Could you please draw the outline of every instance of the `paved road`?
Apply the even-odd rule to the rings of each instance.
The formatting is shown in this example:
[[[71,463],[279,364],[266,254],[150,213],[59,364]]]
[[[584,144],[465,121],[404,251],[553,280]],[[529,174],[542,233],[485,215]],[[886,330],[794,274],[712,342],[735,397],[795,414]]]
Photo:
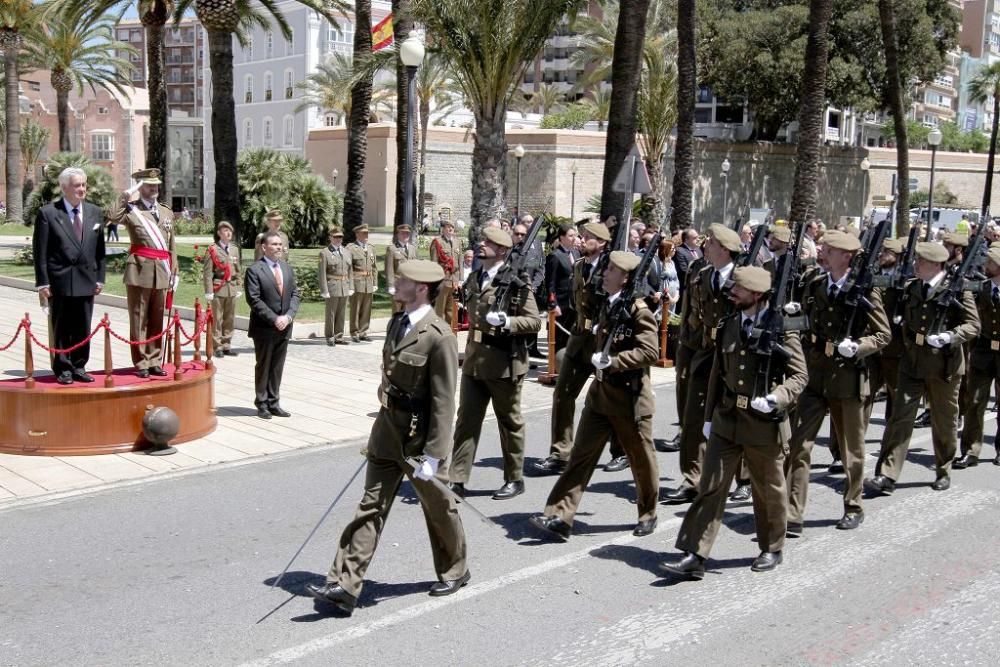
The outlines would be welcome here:
[[[566,545],[540,541],[525,520],[542,507],[552,479],[529,479],[525,496],[500,504],[487,495],[502,482],[497,437],[490,419],[470,488],[478,490],[471,500],[501,523],[500,531],[463,514],[469,538],[472,584],[456,596],[435,599],[425,596],[434,574],[421,516],[407,485],[390,518],[358,609],[350,620],[333,617],[303,594],[304,583],[323,580],[341,530],[361,493],[356,481],[277,591],[267,587],[360,462],[356,446],[305,450],[250,464],[222,468],[0,512],[0,665],[463,664],[474,665],[853,664],[996,664],[1000,655],[1000,531],[996,531],[998,469],[989,464],[956,473],[951,491],[933,493],[929,429],[919,429],[897,494],[867,503],[868,517],[861,529],[847,534],[832,529],[840,514],[839,479],[826,474],[827,452],[817,447],[805,537],[787,544],[785,564],[772,574],[751,574],[748,566],[757,552],[750,505],[730,506],[704,582],[679,582],[662,579],[655,566],[675,537],[682,512],[661,506],[659,532],[647,538],[631,537],[635,512],[630,474],[596,472],[573,537]],[[542,408],[528,414],[529,456],[544,454],[548,414]],[[659,390],[659,430],[667,432],[674,398],[670,387]],[[659,455],[664,487],[676,484],[676,456]]]

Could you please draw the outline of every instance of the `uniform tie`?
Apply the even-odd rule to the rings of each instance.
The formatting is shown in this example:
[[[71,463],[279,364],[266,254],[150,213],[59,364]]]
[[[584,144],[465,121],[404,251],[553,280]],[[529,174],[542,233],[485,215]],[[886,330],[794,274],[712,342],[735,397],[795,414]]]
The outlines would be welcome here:
[[[272,270],[279,294],[281,296],[283,296],[283,279],[281,270],[279,265],[276,263],[272,266]]]
[[[829,296],[832,300],[836,298],[839,291],[839,286],[835,283],[830,286],[829,292]]]
[[[397,322],[397,328],[394,337],[394,345],[399,345],[404,337],[407,329],[411,323],[407,313],[403,313]]]
[[[72,221],[74,232],[78,240],[82,242],[83,238],[83,229],[82,220],[79,214],[79,208],[72,208]]]
[[[745,343],[749,340],[753,323],[752,318],[745,318],[742,320],[741,333],[741,340]]]
[[[924,282],[922,286],[922,297],[925,302],[927,300],[931,289],[930,283]]]
[[[992,288],[992,301],[994,305],[1000,304],[1000,287],[994,284]]]
[[[159,218],[157,207],[155,203],[149,205],[148,210],[151,212],[153,217],[158,224]]]
[[[720,289],[720,274],[717,270],[713,272],[713,277],[712,282],[713,292],[718,293]]]

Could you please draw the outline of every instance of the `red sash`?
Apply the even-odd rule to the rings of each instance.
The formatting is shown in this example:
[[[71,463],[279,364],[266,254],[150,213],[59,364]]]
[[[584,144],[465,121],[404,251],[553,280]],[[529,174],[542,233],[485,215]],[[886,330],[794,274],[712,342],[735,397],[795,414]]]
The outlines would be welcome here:
[[[227,261],[224,265],[219,259],[216,252],[216,246],[213,245],[209,247],[208,251],[214,267],[218,270],[223,272],[223,277],[221,281],[217,280],[218,279],[213,280],[213,292],[218,292],[224,285],[230,281],[232,273],[232,266]]]
[[[168,262],[171,260],[171,255],[169,251],[157,249],[145,246],[140,246],[132,245],[129,250],[130,253],[141,257],[153,259],[164,260]]]

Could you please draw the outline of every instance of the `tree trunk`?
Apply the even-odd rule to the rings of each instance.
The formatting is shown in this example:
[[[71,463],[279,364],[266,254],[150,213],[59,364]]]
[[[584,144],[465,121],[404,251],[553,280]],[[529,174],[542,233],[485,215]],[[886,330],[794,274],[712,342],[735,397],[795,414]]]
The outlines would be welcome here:
[[[407,127],[411,121],[407,101],[407,74],[401,58],[396,58],[396,86],[397,102],[396,106],[397,126],[396,142],[398,167],[396,171],[394,228],[404,223],[405,201],[405,185],[408,169],[412,175],[415,156],[414,146],[410,147],[411,162],[406,164],[406,151]],[[408,36],[414,24],[410,14],[410,0],[392,0],[394,41],[398,47]]]
[[[695,0],[679,0],[677,10],[677,49],[677,132],[674,155],[674,171],[671,198],[672,215],[671,231],[690,227],[693,223],[692,199],[694,156],[694,119],[697,81],[696,74],[695,33],[696,25]]]
[[[506,162],[507,150],[504,121],[507,108],[503,107],[495,118],[486,118],[477,116],[472,164],[472,195],[470,239],[474,241],[478,240],[481,227],[488,219],[500,217],[505,205]],[[519,210],[517,214],[521,215],[525,211]]]
[[[367,137],[372,91],[372,77],[368,77],[353,86],[351,93],[351,105],[348,123],[348,173],[344,196],[344,221],[345,241],[350,242],[354,240],[354,228],[363,223],[365,202],[363,185],[367,153]],[[355,59],[371,52],[371,0],[358,0],[355,4],[355,18],[354,53]]]
[[[420,140],[420,152],[418,165],[423,166],[425,170],[419,171],[419,190],[417,204],[415,208],[417,220],[418,229],[422,228],[424,217],[425,185],[426,157],[428,128],[429,127],[430,105],[429,101],[421,101],[419,109],[421,131]]]
[[[642,219],[648,228],[657,228],[662,224],[665,211],[663,195],[663,176],[662,161],[658,159],[651,159],[647,158],[646,167],[652,189],[652,193],[642,196]]]
[[[237,133],[235,115],[235,102],[233,94],[233,52],[231,31],[208,31],[209,56],[212,84],[212,133],[214,157],[216,171],[214,212],[216,224],[223,220],[233,223],[239,231],[238,241],[244,245],[255,240],[253,221],[242,221],[239,197],[237,166]]]
[[[69,90],[65,90],[61,88],[56,88],[57,98],[57,110],[58,128],[59,150],[62,152],[70,152],[72,149],[70,138],[69,126],[69,107],[68,102]]]
[[[998,129],[998,123],[1000,123],[1000,90],[994,90],[993,119],[992,125],[984,191],[982,201],[981,214],[986,215],[991,204],[991,197]]]
[[[880,25],[886,61],[886,74],[887,96],[893,120],[897,154],[897,188],[895,204],[896,208],[896,237],[906,237],[909,233],[910,226],[909,211],[909,176],[908,143],[906,120],[906,109],[904,105],[904,93],[899,71],[899,59],[894,8],[894,0],[879,0]]]
[[[150,118],[145,167],[159,169],[163,183],[160,187],[160,199],[169,205],[168,150],[168,109],[167,94],[163,76],[163,45],[164,23],[146,23],[147,66],[148,70],[147,83],[150,107]],[[230,98],[232,93],[232,74],[231,66],[228,74]],[[217,104],[213,103],[213,133],[214,127]],[[212,71],[215,80],[216,70],[213,66]],[[218,145],[217,136],[212,143]],[[217,199],[216,212],[220,211]],[[231,44],[229,50],[231,63]],[[214,82],[213,90],[217,89]],[[216,217],[216,220],[225,219]],[[231,38],[227,33],[226,38]]]
[[[19,92],[18,48],[11,48],[4,51],[5,73],[5,99],[6,139],[6,163],[5,167],[7,220],[18,224],[22,223],[22,170],[20,146],[20,115]]]
[[[829,48],[828,30],[832,11],[832,0],[810,0],[809,25],[799,118],[799,132],[796,157],[796,167],[790,212],[791,221],[804,223],[814,216],[817,206],[820,152],[822,144],[823,114],[826,102],[825,89]]]
[[[619,220],[623,220],[626,207],[631,205],[622,194],[613,190],[614,181],[635,141],[638,94],[642,67],[642,55],[648,10],[650,0],[621,0],[612,64],[612,87],[606,145],[601,201],[601,220],[614,216]]]

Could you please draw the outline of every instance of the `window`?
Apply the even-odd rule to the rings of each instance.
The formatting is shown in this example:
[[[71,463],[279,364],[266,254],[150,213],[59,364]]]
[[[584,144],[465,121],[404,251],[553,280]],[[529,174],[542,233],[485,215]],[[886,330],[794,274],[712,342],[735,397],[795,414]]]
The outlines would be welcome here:
[[[119,41],[130,41],[130,31],[126,29],[119,29],[118,32],[118,37],[117,37]]]
[[[143,29],[132,29],[131,32],[129,41],[134,42],[139,42],[143,41]]]
[[[273,78],[272,73],[268,71],[264,76],[264,101],[272,101]]]
[[[114,158],[114,135],[110,133],[95,133],[91,135],[91,158],[96,161],[112,161]]]
[[[285,99],[292,99],[294,94],[294,72],[290,69],[285,69]]]
[[[324,118],[324,125],[328,127],[333,127],[337,125],[337,118],[335,114],[327,114]]]
[[[253,102],[253,76],[249,74],[245,76],[245,82],[244,86],[245,92],[245,103],[249,104]]]
[[[243,125],[244,148],[252,147],[253,143],[253,125],[251,119],[245,119]]]
[[[328,32],[328,37],[332,50],[350,52],[353,47],[354,35],[355,29],[354,24],[346,20],[341,20],[339,29],[331,25]]]
[[[285,115],[283,122],[283,146],[292,146],[294,142],[294,117],[290,115]]]
[[[108,115],[109,113],[109,108],[106,106],[98,106],[97,111],[98,115]]]
[[[711,103],[713,100],[713,96],[712,92],[710,88],[706,86],[699,86],[697,93],[696,103]]]
[[[129,56],[130,61],[134,63],[137,62],[141,62],[142,58],[142,56],[140,52],[131,52]]]
[[[294,29],[289,28],[289,37],[286,41],[286,56],[294,54],[295,48],[295,44],[294,39],[295,35],[294,33]]]
[[[268,147],[273,147],[273,120],[269,117],[265,117],[263,120],[263,146]]]
[[[144,74],[141,68],[134,68],[131,74],[132,81],[140,81],[144,80]]]
[[[248,40],[247,44],[244,50],[247,62],[252,61],[254,57],[254,41],[252,35]]]
[[[267,31],[265,37],[266,43],[265,47],[266,53],[266,58],[269,59],[273,58],[273,44],[274,40],[272,31]]]

